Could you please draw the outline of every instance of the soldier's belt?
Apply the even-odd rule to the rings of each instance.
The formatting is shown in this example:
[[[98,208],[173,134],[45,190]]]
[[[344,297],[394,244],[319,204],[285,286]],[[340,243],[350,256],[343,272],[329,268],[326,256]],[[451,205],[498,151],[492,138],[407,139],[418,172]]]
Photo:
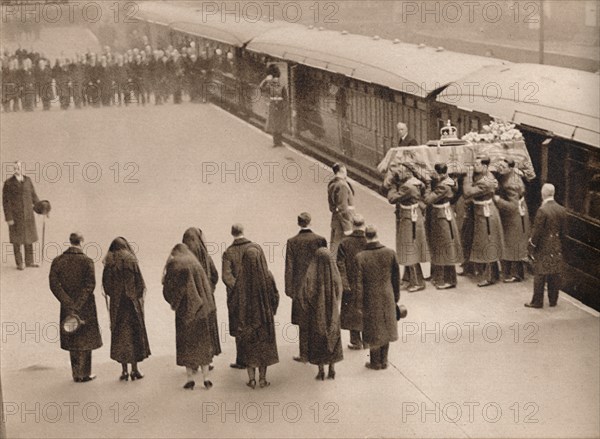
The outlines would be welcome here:
[[[283,101],[283,98],[281,97],[271,97],[270,100],[273,101]]]
[[[450,203],[448,202],[441,204],[433,204],[432,206],[435,208],[445,208],[450,206]]]
[[[400,204],[400,208],[406,210],[410,210],[411,212],[411,220],[413,223],[417,221],[418,215],[417,210],[419,207],[419,203],[414,203],[416,204],[408,205],[408,206]]]
[[[480,201],[474,200],[473,201],[474,204],[483,206],[483,209],[484,217],[489,218],[491,214],[490,207],[491,203],[492,205],[493,200],[489,199],[491,200]]]
[[[518,204],[519,212],[520,216],[524,217],[526,212],[525,204],[525,200],[524,197],[521,197],[518,202]]]
[[[433,204],[432,206],[435,208],[442,209],[443,207],[444,211],[445,217],[447,221],[451,221],[452,219],[452,212],[449,201],[445,203],[440,205]]]

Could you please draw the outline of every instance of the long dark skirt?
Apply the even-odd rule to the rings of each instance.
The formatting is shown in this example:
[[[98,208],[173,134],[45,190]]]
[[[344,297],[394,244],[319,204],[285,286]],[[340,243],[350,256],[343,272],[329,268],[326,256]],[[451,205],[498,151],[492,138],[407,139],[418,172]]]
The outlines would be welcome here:
[[[138,316],[131,300],[127,297],[123,297],[120,302],[115,326],[112,330],[111,337],[111,359],[121,363],[128,363],[141,362],[150,355],[150,351],[146,329],[141,320]]]
[[[310,363],[315,365],[336,363],[343,360],[343,354],[340,335],[334,348],[330,353],[328,350],[326,337],[321,336],[311,331],[310,331],[308,347],[308,359]]]
[[[183,321],[176,317],[176,357],[177,365],[196,369],[202,365],[207,365],[211,363],[214,355],[215,349],[213,343],[213,335],[209,323],[209,318],[204,319],[196,318],[190,323],[186,325]]]
[[[264,367],[279,363],[274,325],[272,325],[269,332],[266,328],[262,328],[251,334],[246,334],[238,336],[239,340],[240,351],[238,352],[239,360],[248,367]]]

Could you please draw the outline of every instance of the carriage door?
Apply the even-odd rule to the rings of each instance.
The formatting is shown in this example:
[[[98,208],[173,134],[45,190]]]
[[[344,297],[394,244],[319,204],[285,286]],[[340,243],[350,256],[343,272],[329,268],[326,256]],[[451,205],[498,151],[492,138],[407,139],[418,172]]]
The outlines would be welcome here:
[[[352,146],[351,124],[348,118],[349,114],[348,107],[348,100],[346,84],[342,84],[336,94],[336,113],[338,117],[338,130],[342,152],[348,157],[352,158],[354,154]]]

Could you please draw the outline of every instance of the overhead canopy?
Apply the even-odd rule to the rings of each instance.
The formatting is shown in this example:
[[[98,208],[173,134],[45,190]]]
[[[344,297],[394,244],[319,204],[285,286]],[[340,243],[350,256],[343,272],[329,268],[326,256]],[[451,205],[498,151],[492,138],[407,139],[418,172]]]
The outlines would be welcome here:
[[[220,42],[234,46],[241,47],[253,38],[270,30],[284,26],[289,27],[298,26],[282,21],[270,21],[247,18],[242,19],[239,14],[232,13],[228,14],[214,11],[211,9],[180,6],[158,2],[141,2],[136,17],[140,19],[168,26],[174,30]]]
[[[531,64],[511,64],[506,66],[492,66],[484,68],[470,74],[450,85],[437,97],[438,101],[454,105],[467,110],[485,113],[495,117],[545,130],[558,136],[595,146],[600,146],[600,76],[587,72],[545,65]]]
[[[490,58],[464,54],[381,39],[333,31],[312,29],[300,25],[292,28],[279,28],[257,36],[248,44],[247,49],[253,51],[296,62],[372,83],[378,84],[413,95],[424,97],[443,86],[487,65],[500,65],[508,62]]]

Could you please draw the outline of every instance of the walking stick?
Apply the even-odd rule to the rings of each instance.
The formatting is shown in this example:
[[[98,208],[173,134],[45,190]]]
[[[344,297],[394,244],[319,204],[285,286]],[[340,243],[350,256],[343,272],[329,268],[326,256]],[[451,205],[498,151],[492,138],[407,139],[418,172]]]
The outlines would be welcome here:
[[[41,265],[43,265],[45,257],[44,253],[45,247],[45,220],[47,216],[48,215],[44,215],[43,222],[42,238],[41,257]]]

